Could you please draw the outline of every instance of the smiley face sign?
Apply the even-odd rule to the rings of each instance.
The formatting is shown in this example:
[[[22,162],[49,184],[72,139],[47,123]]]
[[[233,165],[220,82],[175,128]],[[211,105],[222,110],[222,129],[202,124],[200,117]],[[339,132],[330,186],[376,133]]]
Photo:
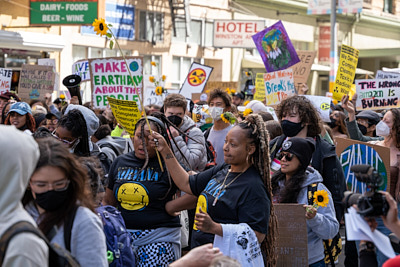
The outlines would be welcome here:
[[[200,213],[200,207],[202,211],[202,212],[207,213],[207,199],[205,195],[203,194],[201,194],[198,198],[197,206],[196,207],[196,213]],[[193,225],[193,229],[197,231],[198,230],[196,226],[196,219],[195,222]]]
[[[205,70],[204,70],[200,68],[196,68],[191,71],[188,76],[188,83],[192,86],[198,86],[204,83],[204,81],[206,81],[207,74],[206,74]]]
[[[120,186],[117,193],[117,200],[121,203],[121,207],[127,210],[141,210],[145,208],[149,203],[148,191],[147,190],[142,184],[134,182],[130,182],[132,183],[125,183]]]

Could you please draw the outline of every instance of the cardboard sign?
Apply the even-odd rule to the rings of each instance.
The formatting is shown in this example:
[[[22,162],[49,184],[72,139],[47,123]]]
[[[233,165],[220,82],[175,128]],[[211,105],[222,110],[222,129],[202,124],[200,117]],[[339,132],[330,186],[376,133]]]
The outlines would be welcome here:
[[[300,204],[274,204],[275,212],[278,222],[278,231],[276,253],[278,254],[277,267],[285,267],[289,266],[294,267],[301,267],[308,266],[308,250],[307,227],[304,207]]]
[[[266,93],[266,105],[269,106],[273,105],[277,105],[284,99],[291,95],[296,94],[294,86],[293,76],[293,72],[290,68],[285,70],[264,74],[264,81]]]
[[[330,97],[318,96],[308,95],[304,95],[304,97],[308,98],[312,103],[319,113],[321,118],[324,122],[330,122],[330,104],[332,99]]]
[[[4,93],[10,90],[11,84],[12,73],[12,69],[0,68],[0,94]]]
[[[251,36],[265,28],[265,21],[263,20],[254,21],[236,20],[214,20],[214,30],[213,47],[227,47],[250,48],[254,48],[254,44],[252,40]]]
[[[89,61],[85,59],[86,60],[80,60],[76,62],[72,65],[72,73],[80,76],[82,80],[82,82],[85,81],[90,81],[89,62]]]
[[[124,129],[132,136],[134,136],[134,129],[137,122],[141,117],[141,113],[136,102],[136,101],[119,100],[111,97],[107,97],[107,100],[115,117],[119,124],[121,124]]]
[[[340,101],[343,95],[348,95],[353,83],[357,65],[359,53],[359,50],[346,45],[342,45],[340,57],[339,65],[336,78],[332,93],[333,93],[333,99]]]
[[[53,67],[51,66],[30,65],[24,64],[21,70],[18,89],[18,94],[22,101],[28,102],[33,99],[44,100],[45,95],[53,92],[55,80],[55,74],[53,71]]]
[[[266,97],[266,92],[264,80],[264,74],[262,73],[258,73],[256,74],[255,85],[255,92],[253,98],[254,100],[258,100],[262,102],[264,102],[264,101]]]
[[[296,64],[291,67],[293,71],[294,80],[296,91],[298,92],[300,88],[303,83],[306,84],[311,70],[312,65],[314,61],[316,55],[316,51],[297,51],[298,57],[299,55],[300,62]]]
[[[110,97],[123,100],[131,100],[139,102],[139,98],[138,94],[142,94],[143,82],[143,57],[126,57],[127,66],[123,57],[117,57],[115,58],[105,58],[89,59],[89,65],[91,80],[93,99],[93,104],[94,108],[106,108],[107,104],[107,97]]]
[[[356,90],[358,97],[356,102],[356,106],[357,110],[378,110],[383,109],[396,108],[400,107],[398,99],[400,95],[400,79],[398,78],[396,79],[378,79],[356,80]]]
[[[238,86],[238,82],[230,82],[212,81],[208,81],[203,91],[204,92],[210,90],[208,91],[212,91],[218,88],[224,90],[227,88],[234,89],[237,91]]]
[[[379,189],[380,190],[391,192],[394,196],[395,184],[391,186],[390,179],[390,149],[386,147],[344,138],[335,138],[336,151],[343,169],[348,190],[355,192],[362,193],[366,192],[366,184],[357,180],[350,168],[354,165],[365,164],[373,166],[378,172],[383,179],[384,183]]]
[[[257,48],[265,66],[267,72],[272,72],[289,68],[291,66],[299,62],[300,60],[295,50],[281,21],[279,21],[271,26],[263,30],[252,36],[254,42]]]
[[[385,79],[398,78],[399,80],[400,76],[400,73],[388,72],[380,70],[378,70],[376,74],[376,79]]]
[[[200,93],[202,92],[213,69],[212,67],[207,66],[196,63],[193,62],[190,69],[188,74],[183,84],[179,93],[186,97],[186,98],[191,99],[192,93]]]

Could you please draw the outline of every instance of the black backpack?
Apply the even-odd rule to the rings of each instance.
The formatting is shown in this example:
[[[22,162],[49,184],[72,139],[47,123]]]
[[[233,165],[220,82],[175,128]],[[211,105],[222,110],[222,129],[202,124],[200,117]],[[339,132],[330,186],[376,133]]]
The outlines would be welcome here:
[[[14,224],[7,229],[4,233],[0,240],[0,266],[2,265],[6,252],[9,243],[12,238],[18,234],[23,233],[33,233],[44,241],[49,249],[49,266],[53,267],[80,267],[79,263],[75,260],[68,250],[64,249],[56,244],[51,244],[43,234],[34,226],[30,223],[26,221],[21,221]]]
[[[209,169],[217,165],[216,162],[216,152],[212,144],[207,140],[210,133],[211,127],[204,132],[205,141],[207,156],[207,161],[205,169]]]

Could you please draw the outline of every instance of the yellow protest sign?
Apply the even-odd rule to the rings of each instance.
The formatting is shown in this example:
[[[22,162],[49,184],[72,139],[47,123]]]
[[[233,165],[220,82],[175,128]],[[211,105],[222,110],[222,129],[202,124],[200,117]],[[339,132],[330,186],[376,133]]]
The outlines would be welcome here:
[[[352,47],[346,45],[342,45],[340,56],[339,66],[338,69],[334,86],[332,91],[333,95],[333,99],[337,100],[341,100],[342,96],[349,94],[354,78],[356,70],[358,59],[359,54],[359,50]]]
[[[119,124],[132,136],[134,135],[134,128],[136,124],[136,123],[141,117],[141,113],[138,108],[137,103],[134,101],[125,100],[121,100],[109,97],[107,97],[107,99],[109,103],[113,113]]]
[[[262,102],[264,101],[266,96],[264,78],[264,74],[262,73],[257,73],[256,76],[255,83],[255,87],[254,100],[258,100]]]

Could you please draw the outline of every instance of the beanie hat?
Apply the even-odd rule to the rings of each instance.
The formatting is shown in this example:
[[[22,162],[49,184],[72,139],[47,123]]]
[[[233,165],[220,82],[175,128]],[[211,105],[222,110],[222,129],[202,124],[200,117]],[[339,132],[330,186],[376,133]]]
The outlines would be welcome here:
[[[315,142],[312,138],[306,137],[308,138],[292,137],[284,142],[282,145],[282,151],[291,153],[297,156],[301,164],[302,169],[306,169],[310,163],[313,153],[315,149]]]

